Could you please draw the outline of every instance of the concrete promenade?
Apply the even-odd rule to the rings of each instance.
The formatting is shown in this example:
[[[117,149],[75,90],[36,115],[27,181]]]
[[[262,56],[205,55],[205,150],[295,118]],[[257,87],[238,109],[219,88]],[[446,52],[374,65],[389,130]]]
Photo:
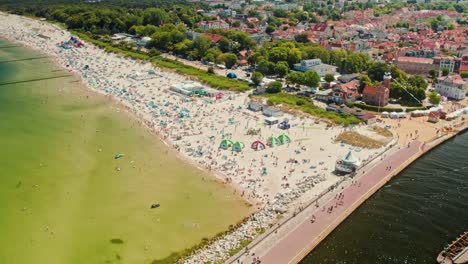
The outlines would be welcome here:
[[[319,207],[312,215],[308,215],[306,219],[292,231],[282,238],[271,248],[265,252],[259,254],[262,263],[297,263],[311,251],[320,242],[358,207],[395,175],[412,162],[413,157],[420,153],[421,142],[415,141],[408,147],[401,147],[401,149],[378,164],[369,171],[360,171],[362,176],[354,178],[357,180],[352,180],[352,184],[343,190],[340,194]]]

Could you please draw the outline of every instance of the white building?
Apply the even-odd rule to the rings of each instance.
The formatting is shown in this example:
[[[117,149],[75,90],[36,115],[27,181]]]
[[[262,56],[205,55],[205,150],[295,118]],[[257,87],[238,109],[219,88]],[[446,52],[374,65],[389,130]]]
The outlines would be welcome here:
[[[214,29],[223,29],[228,30],[230,25],[223,20],[214,20],[212,21],[202,21],[198,23],[198,25],[201,29],[205,30]]]
[[[361,166],[361,162],[352,155],[352,151],[350,150],[346,156],[336,162],[335,167],[336,172],[341,173],[346,173],[346,174],[354,172]]]
[[[313,70],[313,71],[317,72],[320,77],[324,77],[327,74],[331,74],[336,75],[337,71],[336,72],[337,67],[330,65],[321,63],[323,62],[319,59],[312,59],[308,60],[302,60],[301,63],[295,64],[294,65],[294,69],[300,71],[305,72],[309,70]]]
[[[437,84],[435,86],[436,91],[441,95],[450,98],[458,100],[463,100],[468,92],[468,83],[463,80],[460,75],[450,75],[452,76],[447,76],[439,77],[438,80]]]

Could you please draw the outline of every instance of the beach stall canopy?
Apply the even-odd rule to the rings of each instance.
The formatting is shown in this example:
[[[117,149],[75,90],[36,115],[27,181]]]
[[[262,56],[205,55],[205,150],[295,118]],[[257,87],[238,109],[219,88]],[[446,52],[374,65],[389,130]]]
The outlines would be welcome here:
[[[232,141],[228,139],[223,139],[225,140],[222,140],[220,144],[220,148],[225,149],[225,150],[233,146],[233,142]]]
[[[269,139],[268,137],[267,144],[268,145],[272,147],[276,146],[281,145],[281,143],[279,139],[275,137],[270,137]]]
[[[259,141],[255,141],[251,144],[251,148],[257,151],[263,150],[266,149],[266,145],[263,142]]]
[[[227,77],[233,79],[237,78],[237,75],[233,72],[229,72],[227,75]]]
[[[291,142],[290,138],[287,135],[283,134],[279,136],[278,139],[281,143],[282,144],[287,144]]]
[[[243,151],[241,150],[245,147],[244,143],[238,141],[236,142],[232,145],[232,150],[238,152]]]

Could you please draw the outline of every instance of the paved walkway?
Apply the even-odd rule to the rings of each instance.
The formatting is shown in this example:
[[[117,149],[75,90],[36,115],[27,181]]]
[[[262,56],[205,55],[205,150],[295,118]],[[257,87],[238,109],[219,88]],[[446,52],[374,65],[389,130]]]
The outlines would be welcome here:
[[[287,233],[281,232],[281,227],[278,233],[272,235],[253,248],[249,249],[249,253],[241,257],[238,263],[248,264],[253,263],[254,258],[260,257],[261,263],[297,263],[306,255],[324,238],[363,202],[384,184],[388,181],[390,175],[396,174],[417,156],[422,143],[418,141],[414,141],[409,147],[405,146],[389,157],[366,172],[361,170],[362,176],[357,176],[351,185],[346,188],[338,195],[329,199],[325,204],[321,204],[317,207],[313,206],[300,213],[297,217],[301,222],[295,221],[290,221],[294,228],[285,228]]]

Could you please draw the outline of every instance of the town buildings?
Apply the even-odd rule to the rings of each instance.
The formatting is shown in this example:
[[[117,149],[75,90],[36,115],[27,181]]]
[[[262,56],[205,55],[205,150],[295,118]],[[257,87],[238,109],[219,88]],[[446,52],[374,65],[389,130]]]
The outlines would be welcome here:
[[[365,87],[363,91],[362,98],[365,103],[368,104],[377,106],[382,107],[388,104],[390,87],[391,77],[390,73],[385,73],[384,77],[384,81],[380,84],[375,86],[367,85]]]
[[[223,20],[214,20],[212,21],[202,21],[198,23],[198,25],[201,29],[205,30],[214,29],[221,29],[228,30],[230,25]]]
[[[435,86],[436,91],[441,95],[452,99],[459,100],[464,99],[466,95],[468,92],[468,82],[464,81],[460,75],[449,75],[451,76],[447,76],[439,77],[438,80],[437,84]]]
[[[431,69],[435,69],[438,70],[438,69],[434,63],[434,59],[429,58],[409,57],[405,56],[401,56],[397,58],[396,62],[396,66],[407,73],[412,74],[419,74],[424,75],[428,74]]]
[[[338,84],[334,87],[332,92],[331,95],[330,100],[338,104],[340,104],[348,102],[354,102],[359,96],[358,88],[360,83],[358,80],[352,80],[352,81],[345,83]]]

